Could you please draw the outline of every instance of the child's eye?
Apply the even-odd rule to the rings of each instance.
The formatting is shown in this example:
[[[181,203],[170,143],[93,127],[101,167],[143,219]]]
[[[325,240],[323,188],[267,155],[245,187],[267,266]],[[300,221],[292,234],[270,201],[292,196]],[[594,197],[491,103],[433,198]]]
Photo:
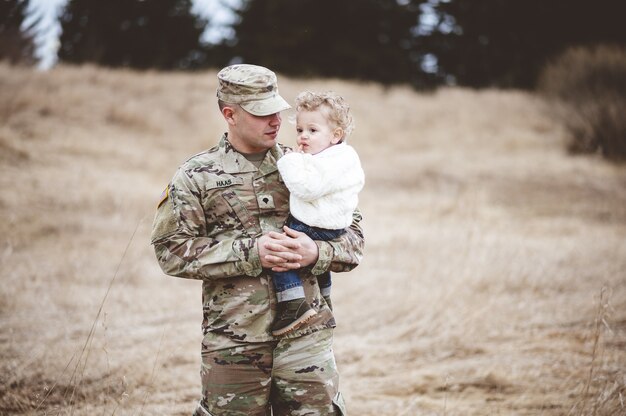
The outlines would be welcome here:
[[[302,129],[300,128],[296,128],[296,132],[298,133],[302,133]]]

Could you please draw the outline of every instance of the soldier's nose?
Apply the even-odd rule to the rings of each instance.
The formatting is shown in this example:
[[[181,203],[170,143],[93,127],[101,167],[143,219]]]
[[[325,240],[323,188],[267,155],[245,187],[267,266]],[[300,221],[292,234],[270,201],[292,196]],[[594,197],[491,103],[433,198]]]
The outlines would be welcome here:
[[[274,126],[275,125],[280,124],[281,120],[280,115],[279,113],[274,113],[276,114],[271,115],[270,122],[270,124]]]

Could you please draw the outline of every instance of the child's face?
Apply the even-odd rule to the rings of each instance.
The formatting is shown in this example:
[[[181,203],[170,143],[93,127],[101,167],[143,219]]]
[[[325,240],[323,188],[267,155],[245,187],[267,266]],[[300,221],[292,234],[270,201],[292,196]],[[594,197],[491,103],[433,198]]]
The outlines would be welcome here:
[[[297,143],[300,149],[305,153],[316,154],[339,142],[343,133],[341,128],[335,127],[329,123],[328,119],[322,111],[317,110],[313,111],[299,111],[296,118]]]

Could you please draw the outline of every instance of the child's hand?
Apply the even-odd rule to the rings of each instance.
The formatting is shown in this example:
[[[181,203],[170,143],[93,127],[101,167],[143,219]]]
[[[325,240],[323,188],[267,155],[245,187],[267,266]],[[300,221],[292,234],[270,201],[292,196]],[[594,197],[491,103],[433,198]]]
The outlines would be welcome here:
[[[304,149],[302,144],[298,146],[298,152],[300,153],[304,153]]]

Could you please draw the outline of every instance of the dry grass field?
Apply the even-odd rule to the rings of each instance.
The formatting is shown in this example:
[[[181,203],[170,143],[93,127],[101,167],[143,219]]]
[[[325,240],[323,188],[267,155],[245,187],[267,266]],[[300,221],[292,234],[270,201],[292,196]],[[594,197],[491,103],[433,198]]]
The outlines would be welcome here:
[[[367,242],[365,260],[354,272],[335,276],[334,301],[338,323],[334,345],[350,415],[626,415],[626,168],[593,157],[571,157],[563,151],[567,133],[537,96],[517,91],[443,89],[427,95],[409,89],[327,80],[305,80],[280,77],[281,94],[291,102],[302,89],[334,90],[348,98],[358,125],[350,143],[360,152],[367,182],[361,198]],[[178,165],[191,155],[214,145],[224,128],[215,103],[215,71],[186,74],[141,73],[84,67],[59,67],[47,73],[0,65],[0,414],[63,415],[189,415],[199,395],[200,282],[166,277],[159,269],[148,241],[157,198]],[[286,115],[280,138],[292,145],[294,134]]]

